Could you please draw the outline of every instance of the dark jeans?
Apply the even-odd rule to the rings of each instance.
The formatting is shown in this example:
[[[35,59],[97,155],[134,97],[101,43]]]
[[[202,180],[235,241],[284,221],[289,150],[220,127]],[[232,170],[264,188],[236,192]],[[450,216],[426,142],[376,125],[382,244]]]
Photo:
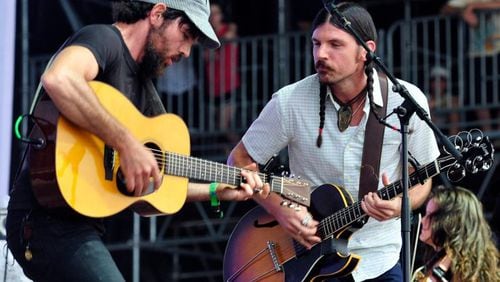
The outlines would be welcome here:
[[[363,281],[365,282],[399,282],[403,281],[403,279],[402,268],[400,262],[398,262],[395,266],[378,277],[372,279],[366,280]],[[330,282],[352,282],[354,281],[351,275],[348,276],[343,278],[337,279],[332,279],[326,281]]]
[[[33,212],[22,210],[9,210],[6,225],[8,246],[17,261],[22,267],[27,276],[36,281],[125,281],[106,247],[101,240],[98,229],[87,220],[54,216],[38,210]],[[26,221],[30,227],[31,235],[27,241],[22,233]],[[25,257],[25,252],[27,244],[32,253],[32,258],[29,262]]]

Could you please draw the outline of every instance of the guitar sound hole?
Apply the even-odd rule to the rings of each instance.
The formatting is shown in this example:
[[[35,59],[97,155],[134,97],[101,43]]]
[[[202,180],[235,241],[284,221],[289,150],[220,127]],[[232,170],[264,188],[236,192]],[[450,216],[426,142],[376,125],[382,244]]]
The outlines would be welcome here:
[[[126,185],[126,181],[122,172],[121,169],[118,169],[116,177],[116,181],[117,189],[124,195],[132,197],[135,196],[133,192],[129,192],[127,189]],[[154,192],[154,183],[150,182],[148,187],[144,193],[140,196],[143,196]]]
[[[163,174],[164,164],[165,162],[163,153],[161,149],[157,144],[151,142],[147,142],[149,143],[143,144],[148,148],[149,148],[155,157],[161,174]],[[118,190],[124,195],[133,197],[134,193],[127,190],[126,184],[126,180],[120,168],[119,168],[117,172],[116,179],[116,185]],[[143,196],[154,192],[154,183],[150,182],[147,189],[141,196]]]
[[[116,184],[119,191],[123,194],[127,196],[134,196],[133,192],[129,192],[126,187],[126,181],[122,172],[121,169],[118,169],[116,177]]]

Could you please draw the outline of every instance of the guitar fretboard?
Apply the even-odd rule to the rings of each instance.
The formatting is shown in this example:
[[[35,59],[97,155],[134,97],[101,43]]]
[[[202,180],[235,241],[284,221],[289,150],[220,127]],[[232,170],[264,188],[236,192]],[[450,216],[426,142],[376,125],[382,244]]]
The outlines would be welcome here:
[[[165,161],[159,163],[163,165],[165,174],[189,178],[203,181],[224,183],[235,186],[240,185],[243,180],[241,175],[242,169],[215,162],[179,154],[170,152],[165,152]],[[264,183],[270,183],[271,191],[282,194],[283,192],[283,179],[280,177],[269,176],[263,173],[258,173]]]
[[[321,221],[318,227],[318,235],[324,240],[332,236],[336,233],[348,227],[359,220],[366,215],[361,206],[361,201],[358,201],[348,207],[344,208],[325,218]],[[409,177],[409,183],[408,188],[418,184],[424,180],[432,177],[440,173],[440,170],[453,164],[454,160],[452,156],[447,156],[430,163],[414,172]],[[381,199],[390,200],[403,192],[403,184],[402,179],[398,181],[388,185],[376,192]]]

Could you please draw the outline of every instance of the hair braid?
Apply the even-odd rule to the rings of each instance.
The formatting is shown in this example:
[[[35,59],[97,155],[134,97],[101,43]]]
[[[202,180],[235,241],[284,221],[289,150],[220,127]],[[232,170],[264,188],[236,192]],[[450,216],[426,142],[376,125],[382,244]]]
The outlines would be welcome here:
[[[367,86],[366,84],[367,95],[369,99],[370,107],[370,112],[374,114],[378,121],[380,118],[376,109],[378,109],[377,108],[374,102],[373,95],[373,82],[374,84],[373,75],[373,67],[371,63],[372,62],[368,60],[365,64],[365,73],[367,76]]]
[[[322,133],[324,126],[325,122],[325,118],[326,98],[327,93],[326,89],[326,85],[322,84],[320,86],[320,110],[319,114],[320,118],[320,122],[318,135],[316,143],[317,147],[320,148],[322,144]]]

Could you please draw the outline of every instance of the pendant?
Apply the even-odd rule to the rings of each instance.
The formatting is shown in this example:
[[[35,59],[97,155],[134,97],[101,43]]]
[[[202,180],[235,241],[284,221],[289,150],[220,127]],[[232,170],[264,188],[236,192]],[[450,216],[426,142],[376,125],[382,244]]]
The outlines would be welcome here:
[[[341,106],[338,111],[338,127],[341,132],[345,131],[349,126],[350,123],[352,119],[352,111],[350,107],[348,106]]]

